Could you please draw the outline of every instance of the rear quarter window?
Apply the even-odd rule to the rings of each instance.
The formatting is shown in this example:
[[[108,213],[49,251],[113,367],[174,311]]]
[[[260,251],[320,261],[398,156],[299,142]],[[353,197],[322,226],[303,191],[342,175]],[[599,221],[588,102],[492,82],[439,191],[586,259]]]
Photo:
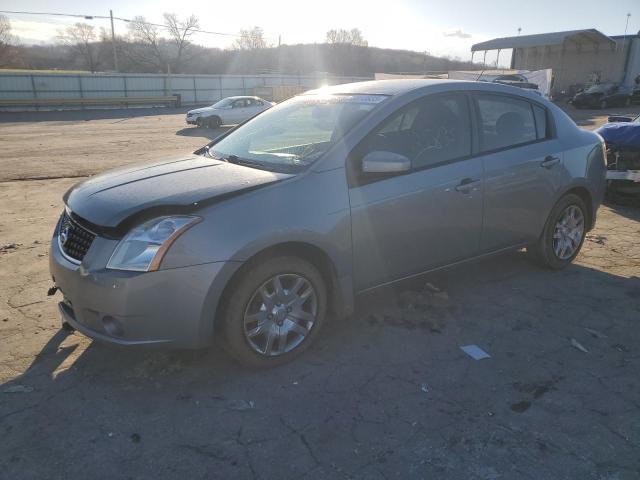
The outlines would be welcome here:
[[[543,139],[551,137],[549,124],[548,117],[549,114],[545,108],[538,105],[533,105],[533,109],[535,118],[536,129],[537,139]]]

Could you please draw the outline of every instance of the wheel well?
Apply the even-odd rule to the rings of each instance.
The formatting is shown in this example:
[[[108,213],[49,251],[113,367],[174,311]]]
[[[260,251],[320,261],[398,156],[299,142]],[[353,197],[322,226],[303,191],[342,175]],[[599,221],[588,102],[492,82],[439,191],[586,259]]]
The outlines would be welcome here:
[[[574,194],[580,197],[584,202],[587,208],[587,230],[590,230],[593,226],[593,204],[591,195],[587,189],[583,187],[576,187],[564,193],[566,194]]]
[[[309,262],[317,268],[325,281],[327,289],[328,309],[330,311],[335,307],[340,300],[340,293],[337,284],[337,276],[334,264],[328,255],[321,249],[313,245],[302,242],[286,242],[266,248],[255,254],[250,258],[236,271],[228,282],[224,289],[217,307],[215,318],[219,318],[225,307],[230,293],[233,289],[235,284],[242,275],[256,264],[266,259],[281,255],[294,256],[305,260]]]

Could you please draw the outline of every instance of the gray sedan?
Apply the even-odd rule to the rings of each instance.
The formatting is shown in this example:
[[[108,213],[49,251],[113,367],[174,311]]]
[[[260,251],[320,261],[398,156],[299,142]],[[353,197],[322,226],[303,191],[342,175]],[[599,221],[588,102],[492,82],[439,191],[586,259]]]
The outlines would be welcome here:
[[[279,104],[189,155],[148,165],[137,165],[90,178],[70,189],[63,198],[67,207],[54,231],[50,260],[51,275],[64,296],[59,306],[64,325],[98,340],[122,345],[207,346],[217,335],[240,362],[255,367],[271,367],[294,358],[311,345],[329,316],[341,319],[353,311],[356,294],[431,271],[492,254],[525,247],[539,263],[554,270],[565,267],[577,256],[587,231],[593,227],[605,188],[605,160],[601,137],[580,129],[559,108],[537,95],[512,87],[491,83],[419,80],[393,80],[342,85],[310,92]]]

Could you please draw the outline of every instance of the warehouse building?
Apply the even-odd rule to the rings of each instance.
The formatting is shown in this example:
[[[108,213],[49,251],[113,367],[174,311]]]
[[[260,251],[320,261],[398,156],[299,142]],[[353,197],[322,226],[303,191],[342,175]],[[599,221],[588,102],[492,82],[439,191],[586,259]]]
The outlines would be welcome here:
[[[498,62],[502,50],[512,50],[510,65],[512,69],[523,70],[537,70],[550,68],[553,72],[553,82],[552,93],[556,95],[561,92],[570,92],[576,88],[595,83],[613,82],[633,86],[636,78],[640,73],[640,33],[622,36],[608,36],[595,29],[585,29],[550,33],[499,38],[472,45],[472,60],[477,51],[484,54],[483,63],[487,51],[498,51]]]

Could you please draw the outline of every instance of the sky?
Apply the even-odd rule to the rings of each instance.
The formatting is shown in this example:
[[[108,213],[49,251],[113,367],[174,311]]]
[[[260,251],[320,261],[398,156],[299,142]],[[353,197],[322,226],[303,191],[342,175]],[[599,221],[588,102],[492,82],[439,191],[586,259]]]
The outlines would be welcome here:
[[[521,27],[521,35],[586,28],[596,28],[609,36],[624,34],[627,13],[631,13],[627,33],[637,33],[640,29],[640,0],[536,0],[531,2],[511,0],[422,0],[365,1],[359,0],[324,0],[317,2],[298,0],[238,0],[231,2],[208,0],[192,0],[180,2],[173,0],[111,0],[107,2],[94,0],[1,0],[0,10],[51,12],[96,15],[108,15],[111,8],[117,17],[129,18],[140,15],[155,23],[162,23],[162,12],[175,13],[182,18],[194,14],[199,18],[201,29],[220,32],[237,33],[240,29],[261,26],[272,44],[277,44],[279,36],[284,44],[324,42],[327,30],[334,28],[359,28],[371,46],[414,50],[440,56],[446,55],[467,60],[471,57],[471,45],[492,38],[516,35]],[[6,14],[12,22],[13,33],[24,43],[55,42],[58,31],[76,20],[57,17]],[[226,48],[232,43],[233,37],[199,34],[193,38],[194,42],[207,46]],[[82,20],[98,27],[109,27],[109,20]],[[126,34],[126,23],[115,22],[116,34]]]

